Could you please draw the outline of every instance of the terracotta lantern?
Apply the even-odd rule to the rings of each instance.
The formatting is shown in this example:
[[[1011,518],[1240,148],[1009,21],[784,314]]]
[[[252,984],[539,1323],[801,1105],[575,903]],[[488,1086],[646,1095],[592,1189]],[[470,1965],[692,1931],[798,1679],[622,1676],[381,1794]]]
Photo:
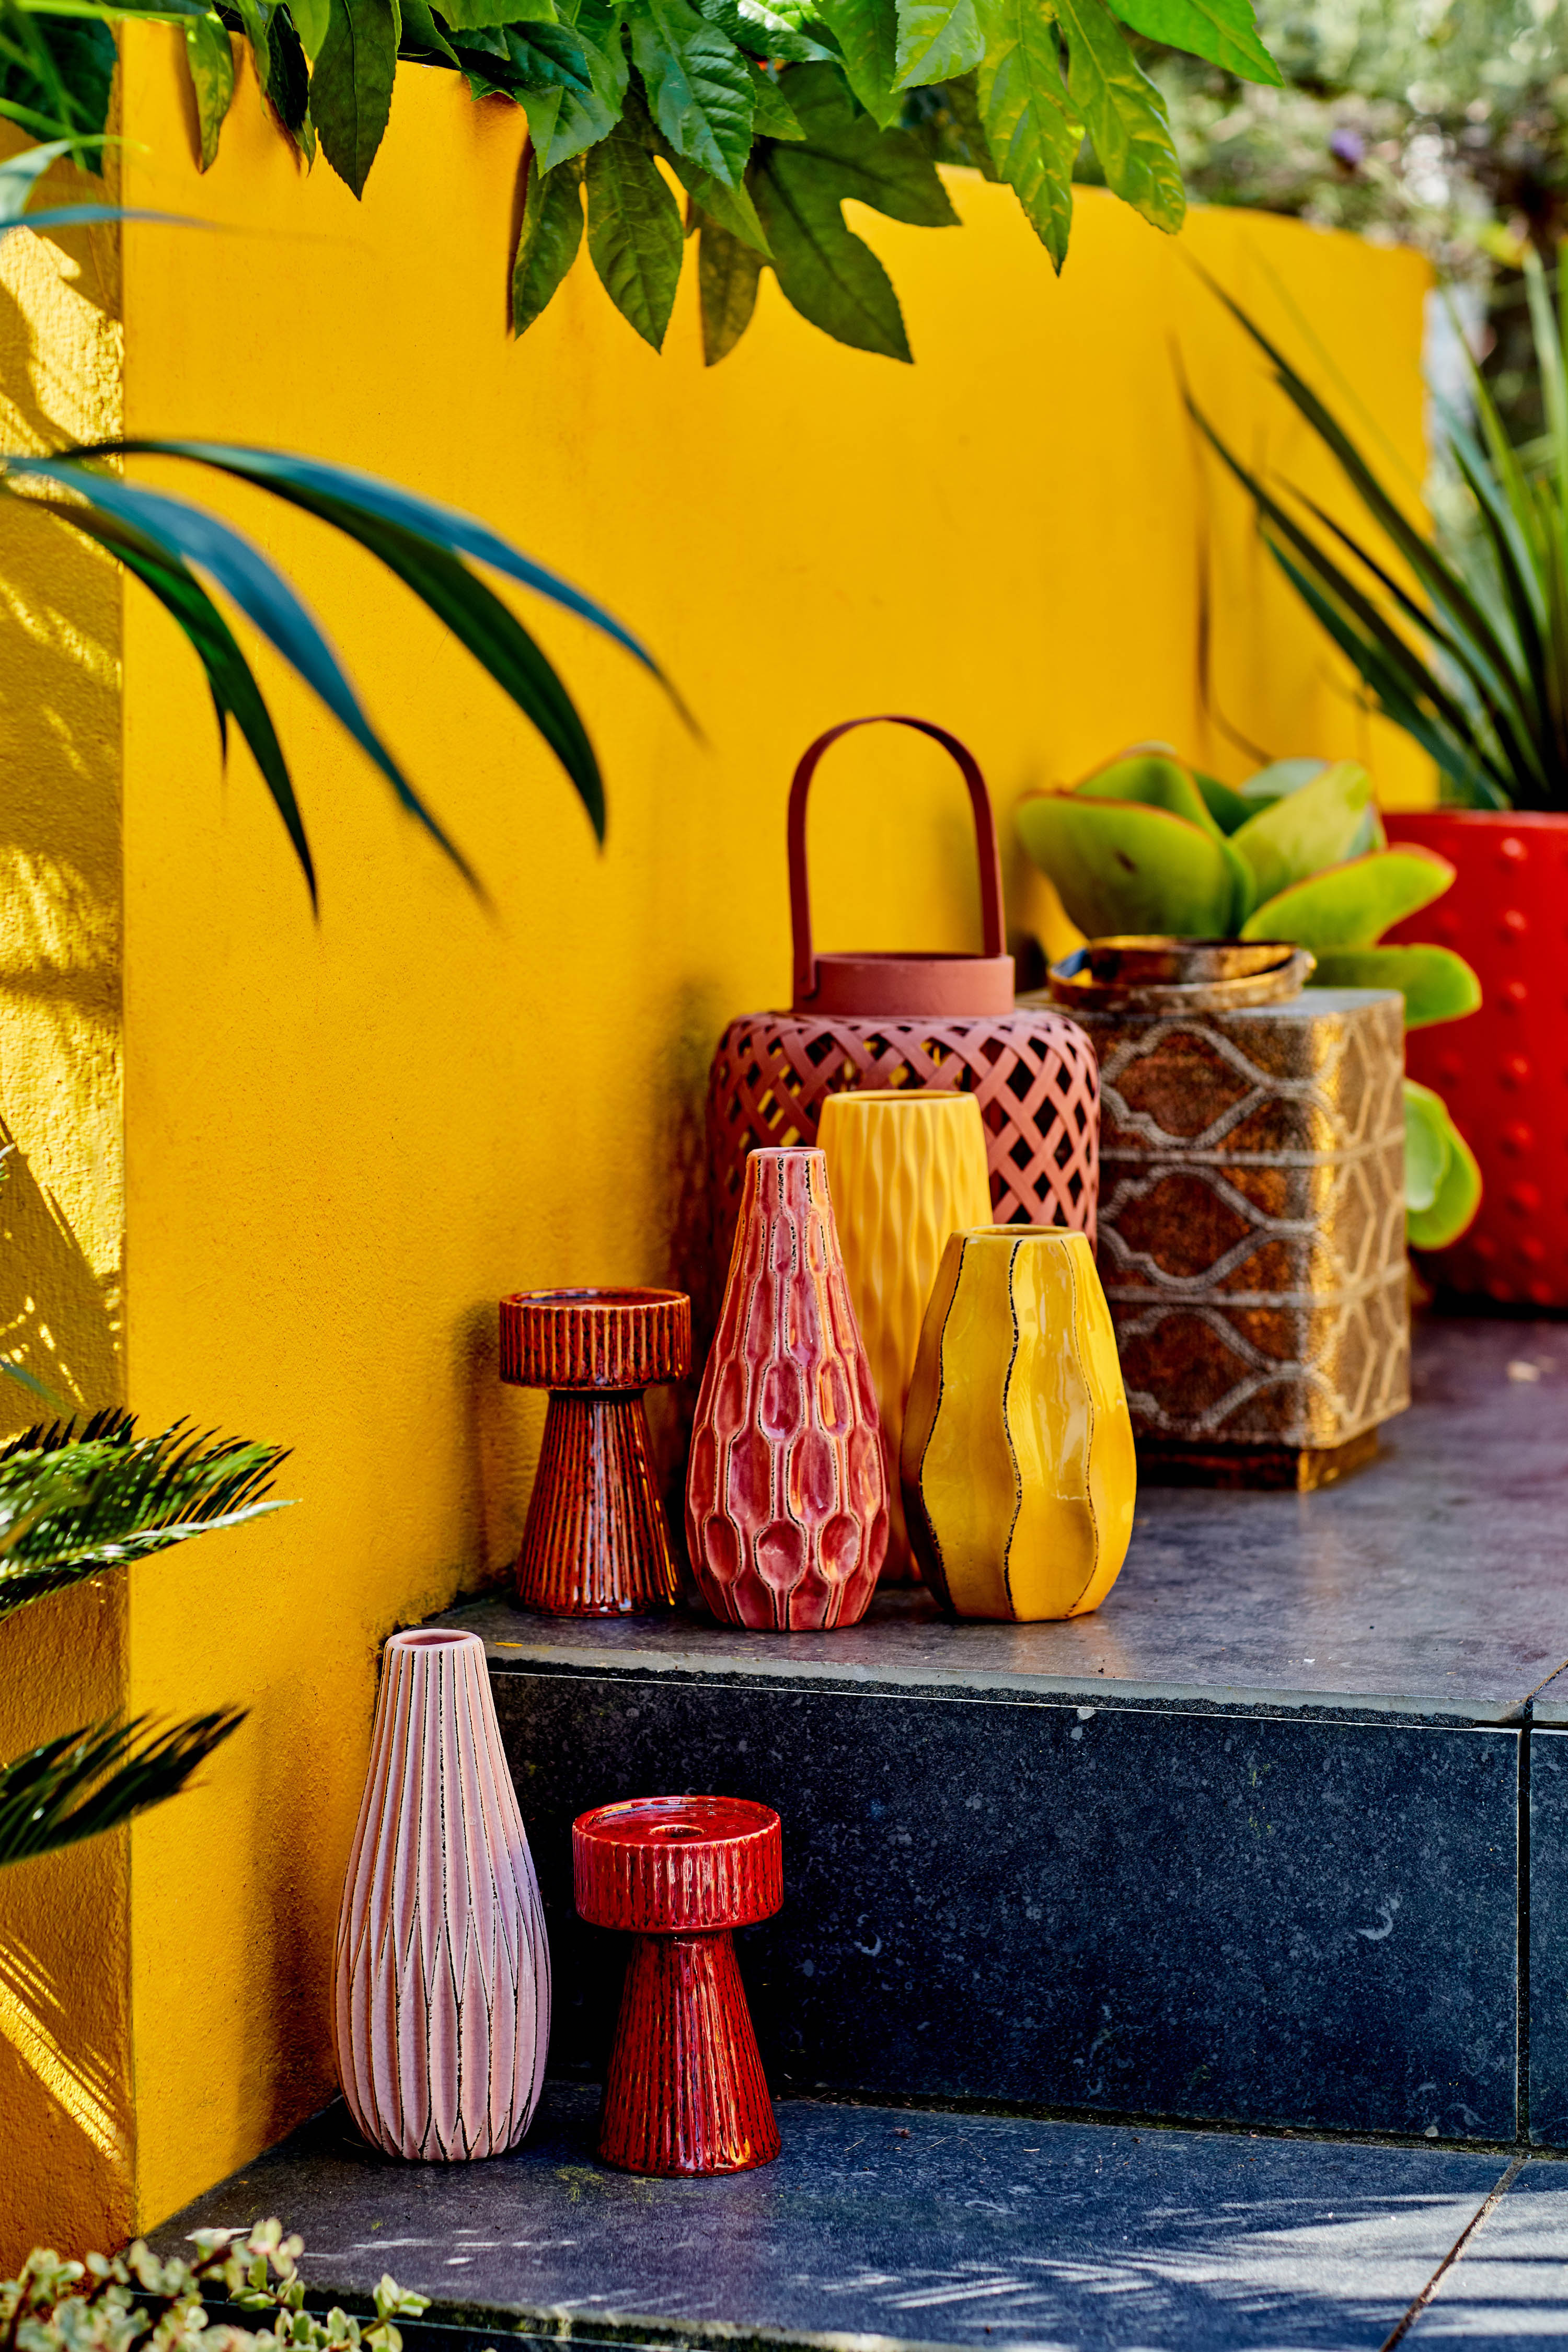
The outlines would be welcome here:
[[[731,1024],[720,1042],[710,1072],[708,1105],[709,1168],[717,1248],[721,1258],[734,1227],[747,1155],[757,1148],[813,1147],[823,1104],[830,1096],[863,1087],[962,1089],[974,1094],[984,1128],[993,1216],[998,1221],[1059,1224],[1094,1235],[1100,1110],[1095,1056],[1074,1023],[1043,1003],[1016,1004],[1013,962],[1005,947],[1000,863],[989,796],[978,763],[957,737],[928,719],[888,714],[843,723],[818,737],[798,762],[788,800],[787,845],[794,946],[794,993],[789,1011],[752,1013]],[[876,722],[911,728],[944,747],[964,777],[973,814],[980,881],[983,943],[979,954],[820,953],[813,941],[805,853],[808,785],[825,751],[850,730]]]

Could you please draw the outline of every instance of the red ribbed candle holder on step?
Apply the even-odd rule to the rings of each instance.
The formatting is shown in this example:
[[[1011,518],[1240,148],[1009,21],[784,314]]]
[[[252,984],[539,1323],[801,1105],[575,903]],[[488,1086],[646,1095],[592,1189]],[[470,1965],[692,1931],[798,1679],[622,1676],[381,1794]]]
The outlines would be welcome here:
[[[668,2176],[733,2172],[770,2162],[779,2152],[778,2132],[734,1951],[732,1930],[773,1916],[783,1905],[782,1834],[778,1814],[763,1804],[742,1799],[689,1796],[642,1799],[605,1806],[578,1817],[573,1833],[575,1903],[584,1921],[635,1934],[605,2093],[598,2152],[606,2163],[637,2173]]]
[[[678,1598],[679,1581],[649,1454],[642,1392],[650,1384],[679,1379],[689,1369],[691,1345],[689,1300],[684,1294],[644,1289],[580,1289],[521,1293],[500,1301],[500,1379],[551,1391],[544,1435],[518,1566],[518,1592],[524,1604],[562,1615],[614,1616],[669,1607]]]

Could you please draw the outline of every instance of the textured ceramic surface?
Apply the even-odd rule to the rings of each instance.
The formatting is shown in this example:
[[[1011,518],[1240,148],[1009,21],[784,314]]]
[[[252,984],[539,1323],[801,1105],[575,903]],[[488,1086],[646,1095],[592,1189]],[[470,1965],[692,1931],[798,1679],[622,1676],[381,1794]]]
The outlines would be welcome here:
[[[1409,1400],[1409,1317],[1403,1190],[1403,1008],[1398,997],[1375,992],[1309,990],[1289,1004],[1185,1017],[1081,1013],[1100,1060],[1102,1114],[1099,1267],[1114,1321],[1132,1423],[1142,1446],[1227,1450],[1338,1447],[1404,1411]]]
[[[550,2027],[550,1958],[533,1865],[497,1723],[481,1641],[468,1633],[427,1631],[396,1634],[385,1645],[366,1783],[341,1907],[334,1965],[334,2031],[340,2077],[349,2108],[366,2138],[393,2156],[436,2159],[490,2158],[516,2146],[526,2131],[542,2087]]]
[[[1454,949],[1473,965],[1482,984],[1483,1005],[1468,1018],[1410,1033],[1406,1054],[1411,1076],[1439,1091],[1480,1163],[1485,1192],[1477,1219],[1458,1243],[1424,1261],[1429,1277],[1456,1291],[1559,1309],[1568,1306],[1568,1009],[1562,982],[1564,904],[1568,902],[1568,816],[1551,813],[1433,811],[1388,816],[1389,838],[1419,844],[1453,862],[1458,877],[1443,898],[1389,934],[1393,942],[1430,941]]]
[[[822,1107],[831,1096],[863,1086],[959,1089],[974,1094],[985,1129],[993,1216],[998,1221],[1061,1225],[1095,1234],[1100,1127],[1098,1076],[1094,1051],[1080,1027],[1056,1009],[1030,1003],[1005,1014],[971,1018],[858,1018],[763,1011],[732,1022],[721,1036],[710,1070],[707,1111],[710,1183],[715,1239],[723,1248],[734,1225],[748,1154],[755,1149],[816,1145]]]
[[[595,1809],[577,1818],[573,1828],[574,1893],[579,1916],[595,1927],[632,1931],[634,1937],[605,2085],[598,2151],[605,2161],[627,2171],[664,2176],[740,2171],[769,2162],[779,2153],[779,2137],[734,1951],[732,1929],[770,1917],[783,1901],[782,1842],[778,1813],[747,1800],[689,1796],[637,1800]]]
[[[1562,2342],[1568,2182],[1559,2163],[1531,2162],[1449,2263],[1510,2167],[1503,2154],[921,2111],[919,2107],[793,2104],[781,2109],[784,2147],[773,2168],[699,2189],[594,2172],[594,2093],[552,2084],[529,2146],[504,2166],[394,2175],[353,2142],[331,2110],[163,2226],[153,2241],[160,2254],[189,2253],[189,2231],[283,2212],[307,2241],[300,2266],[314,2305],[370,2296],[395,2246],[398,2280],[435,2299],[426,2320],[461,2328],[446,2344],[558,2341],[858,2352],[942,2344],[973,2352],[1378,2352],[1436,2288],[1415,2330],[1474,2294],[1468,2329],[1433,2326],[1498,2347]]]
[[[718,1617],[759,1630],[784,1631],[854,1624],[869,1603],[887,1548],[889,1516],[876,1395],[847,1286],[820,1150],[767,1151],[752,1155],[718,1329],[698,1396],[686,1492],[689,1558],[701,1597]]]
[[[1004,1226],[952,1234],[947,1241],[922,1329],[903,1434],[902,1479],[909,1530],[926,1583],[959,1616],[1026,1621],[1079,1616],[1099,1608],[1120,1574],[1131,1533],[1137,1486],[1133,1443],[1112,1328],[1088,1242],[1080,1234]]]
[[[668,1608],[679,1595],[679,1578],[651,1456],[642,1394],[649,1384],[680,1379],[690,1366],[691,1305],[685,1294],[637,1289],[581,1289],[521,1293],[500,1302],[500,1376],[505,1381],[550,1391],[545,1429],[517,1570],[519,1596],[526,1605],[564,1615],[615,1616]]]
[[[984,1135],[977,1104],[970,1095],[896,1089],[858,1091],[829,1097],[823,1107],[819,1132],[850,1293],[871,1369],[880,1414],[890,1523],[882,1581],[910,1581],[918,1575],[905,1525],[900,1480],[900,1454],[905,1407],[923,1318],[948,1236],[957,1229],[988,1223],[991,1214]]]

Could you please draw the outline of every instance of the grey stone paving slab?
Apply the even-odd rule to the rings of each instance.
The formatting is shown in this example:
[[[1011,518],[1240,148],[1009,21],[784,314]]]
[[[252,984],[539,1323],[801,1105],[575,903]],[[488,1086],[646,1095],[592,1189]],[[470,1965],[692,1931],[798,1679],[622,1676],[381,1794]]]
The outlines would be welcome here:
[[[587,1806],[640,1794],[710,1790],[773,1804],[784,1822],[785,1907],[742,1939],[742,1963],[769,2075],[779,2090],[953,2098],[1371,2132],[1512,2139],[1517,2091],[1517,1733],[1094,1708],[996,1698],[882,1696],[834,1685],[789,1689],[593,1681],[512,1673],[494,1676],[500,1726],[542,1882],[558,1983],[551,2068],[597,2078],[606,2058],[624,1953],[621,1939],[577,1921],[570,1890],[570,1821]]]
[[[1568,1731],[1537,1728],[1531,1733],[1530,1801],[1530,2127],[1531,2139],[1545,2146],[1568,2147]]]
[[[784,2152],[776,2164],[748,2175],[689,2183],[636,2179],[601,2168],[593,2158],[593,2094],[554,2089],[532,2137],[518,2157],[474,2166],[403,2166],[365,2150],[339,2108],[189,2208],[155,2235],[167,2251],[195,2226],[245,2223],[276,2212],[306,2237],[305,2275],[315,2290],[365,2293],[384,2272],[438,2300],[441,2315],[484,2326],[494,2313],[552,2332],[628,2329],[651,2340],[744,2334],[1061,2352],[1375,2352],[1422,2292],[1502,2174],[1500,2157],[797,2103],[780,2108]]]
[[[1536,2160],[1529,2163],[1466,2242],[1459,2259],[1446,2272],[1404,2340],[1413,2347],[1460,2341],[1484,2342],[1491,2352],[1528,2352],[1528,2347],[1560,2347],[1568,2334],[1568,2163]]]
[[[1384,1458],[1341,1486],[1307,1496],[1143,1490],[1126,1569],[1099,1612],[1077,1622],[1021,1626],[946,1623],[926,1595],[882,1598],[861,1627],[826,1635],[750,1635],[714,1626],[699,1616],[598,1623],[544,1619],[492,1599],[457,1614],[490,1642],[493,1663],[545,1671],[845,1680],[907,1687],[1025,1687],[1114,1703],[1176,1703],[1308,1712],[1390,1709],[1477,1722],[1510,1721],[1568,1661],[1568,1328],[1509,1320],[1437,1318],[1417,1325],[1412,1411],[1387,1426]],[[1510,1379],[1510,1363],[1536,1376]]]

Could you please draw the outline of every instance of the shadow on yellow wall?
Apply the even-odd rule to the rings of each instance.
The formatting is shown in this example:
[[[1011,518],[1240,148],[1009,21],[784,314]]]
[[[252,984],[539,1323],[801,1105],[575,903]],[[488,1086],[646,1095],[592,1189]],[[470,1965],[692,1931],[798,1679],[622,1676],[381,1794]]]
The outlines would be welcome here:
[[[487,914],[391,809],[381,783],[286,680],[265,669],[318,850],[324,914],[314,925],[280,830],[242,755],[222,780],[201,681],[171,625],[135,590],[125,598],[118,730],[95,733],[96,856],[123,882],[124,1174],[64,1215],[96,1280],[124,1255],[126,1394],[150,1426],[184,1414],[294,1448],[282,1484],[305,1507],[140,1569],[129,1589],[128,1703],[170,1714],[234,1700],[252,1712],[198,1790],[135,1827],[125,1929],[77,1965],[130,1970],[136,2215],[150,2224],[284,2131],[331,2091],[326,1997],[335,1907],[365,1759],[376,1651],[388,1631],[504,1572],[520,1533],[543,1407],[496,1381],[494,1299],[523,1284],[703,1279],[700,1111],[709,1053],[730,1015],[788,992],[784,802],[794,756],[823,725],[868,709],[936,716],[976,748],[1000,806],[1152,735],[1235,777],[1250,764],[1198,691],[1199,572],[1214,583],[1213,692],[1231,730],[1271,753],[1368,751],[1396,797],[1421,794],[1423,770],[1356,708],[1233,502],[1215,505],[1179,399],[1173,350],[1235,444],[1325,490],[1320,465],[1176,246],[1090,191],[1059,283],[1007,192],[954,174],[963,230],[936,234],[860,218],[903,295],[918,364],[907,371],[826,341],[765,287],[755,328],[720,370],[702,371],[689,284],[661,362],[635,340],[581,266],[539,327],[512,346],[500,317],[522,119],[410,68],[363,206],[324,172],[302,177],[246,85],[209,177],[192,170],[173,37],[132,36],[124,74],[127,200],[210,215],[232,235],[123,232],[125,429],[264,440],[368,466],[483,515],[606,599],[648,637],[697,709],[710,741],[695,748],[644,677],[561,615],[528,614],[589,714],[607,774],[611,831],[603,855],[550,758],[461,652],[370,563],[300,519],[204,485],[300,580],[340,638],[393,742],[494,894]],[[978,919],[963,797],[935,749],[868,732],[838,751],[812,814],[815,904],[822,945],[966,946]],[[1302,354],[1346,368],[1418,477],[1421,265],[1277,220],[1199,213],[1183,242]],[[71,2234],[36,2137],[9,2188],[11,2233]],[[22,985],[0,1001],[0,1082],[42,1050]],[[1046,887],[1010,848],[1011,916],[1025,929],[1049,920]],[[118,1064],[93,1062],[85,1122],[118,1119]],[[678,1406],[657,1405],[672,1476]]]

